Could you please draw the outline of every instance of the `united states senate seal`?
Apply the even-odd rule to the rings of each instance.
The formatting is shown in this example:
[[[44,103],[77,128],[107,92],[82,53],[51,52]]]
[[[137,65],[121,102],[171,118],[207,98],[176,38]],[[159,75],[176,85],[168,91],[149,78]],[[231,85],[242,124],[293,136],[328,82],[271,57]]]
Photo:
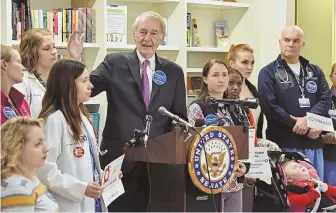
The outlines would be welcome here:
[[[237,161],[238,157],[236,144],[232,136],[228,131],[221,127],[215,126],[210,126],[204,129],[200,132],[201,136],[197,134],[190,145],[188,159],[188,166],[189,174],[194,185],[203,192],[210,194],[216,194],[221,192],[223,187],[229,184],[230,180],[234,178],[235,172],[237,168]]]

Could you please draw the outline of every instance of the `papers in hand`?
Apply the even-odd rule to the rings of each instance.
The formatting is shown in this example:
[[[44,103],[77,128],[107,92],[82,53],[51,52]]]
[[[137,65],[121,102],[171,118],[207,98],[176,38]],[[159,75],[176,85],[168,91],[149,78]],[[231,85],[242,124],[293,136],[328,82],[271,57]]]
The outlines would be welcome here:
[[[124,156],[125,155],[123,155],[113,161],[105,167],[103,174],[102,181],[102,185],[104,189],[104,191],[102,194],[102,196],[106,205],[107,206],[108,206],[117,198],[125,192],[124,189],[122,182],[119,178],[119,176],[121,172],[121,167],[123,162]]]
[[[320,129],[324,131],[330,132],[334,132],[334,129],[332,119],[330,118],[325,117],[311,113],[307,112],[307,125],[309,128]]]

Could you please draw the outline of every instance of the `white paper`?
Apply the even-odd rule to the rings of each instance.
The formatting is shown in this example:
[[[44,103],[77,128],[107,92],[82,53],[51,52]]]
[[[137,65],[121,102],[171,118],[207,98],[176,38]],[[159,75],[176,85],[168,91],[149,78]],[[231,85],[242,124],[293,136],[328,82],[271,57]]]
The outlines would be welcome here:
[[[122,182],[119,178],[120,172],[121,174],[121,169],[123,161],[125,155],[123,155],[113,161],[105,167],[103,174],[102,181],[102,185],[104,189],[104,191],[102,194],[102,196],[107,207],[111,202],[112,202],[118,197],[124,193],[124,188]]]
[[[249,171],[245,176],[251,178],[259,178],[263,179],[270,178],[272,177],[271,166],[270,168],[269,158],[267,152],[267,147],[255,147],[254,150],[255,150],[254,161],[255,162],[251,163]]]
[[[124,189],[123,185],[121,180],[118,180],[115,182],[107,188],[106,188],[102,194],[103,199],[106,205],[106,207],[110,205],[113,201],[125,192]]]
[[[324,117],[322,116],[307,112],[307,124],[308,128],[321,129],[324,131],[330,132],[334,132],[333,123],[331,118]]]

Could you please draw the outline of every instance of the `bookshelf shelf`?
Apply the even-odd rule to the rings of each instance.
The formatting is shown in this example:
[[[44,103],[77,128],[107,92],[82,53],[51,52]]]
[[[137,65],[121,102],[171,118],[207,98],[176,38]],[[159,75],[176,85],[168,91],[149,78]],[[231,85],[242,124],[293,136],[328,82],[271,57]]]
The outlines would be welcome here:
[[[228,48],[223,48],[207,47],[187,47],[187,52],[204,52],[223,53],[228,52]]]
[[[249,4],[245,3],[227,2],[218,1],[210,0],[204,1],[206,0],[187,0],[187,3],[189,7],[199,7],[203,8],[220,9],[230,9],[245,8],[249,8]]]
[[[84,48],[99,48],[99,44],[95,43],[84,43]],[[63,42],[56,42],[55,44],[56,48],[67,48],[67,43]],[[14,46],[18,46],[20,45],[20,41],[18,40],[12,40],[12,45]]]
[[[135,49],[135,45],[133,44],[119,44],[107,43],[106,46],[107,49],[110,50],[133,50]],[[167,45],[165,46],[159,46],[158,50],[163,51],[179,51],[179,47],[176,45]]]
[[[112,2],[119,3],[178,3],[181,1],[179,0],[109,0],[106,2],[110,3]]]
[[[187,68],[187,73],[202,73],[202,68]]]

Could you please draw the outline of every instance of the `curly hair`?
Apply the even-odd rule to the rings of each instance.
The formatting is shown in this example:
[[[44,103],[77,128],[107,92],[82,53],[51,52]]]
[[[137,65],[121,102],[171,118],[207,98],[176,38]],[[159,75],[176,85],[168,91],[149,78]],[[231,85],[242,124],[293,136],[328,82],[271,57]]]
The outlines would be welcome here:
[[[22,149],[26,139],[27,135],[30,131],[31,127],[35,126],[43,128],[43,119],[35,119],[27,117],[22,117],[18,116],[6,121],[1,127],[1,180],[5,179],[11,174],[18,170],[16,167],[19,161],[19,157],[21,156],[23,151]]]
[[[34,28],[25,32],[22,37],[20,44],[19,51],[22,59],[22,63],[24,67],[26,67],[27,71],[31,72],[35,72],[36,66],[39,58],[38,51],[42,44],[43,40],[43,36],[51,36],[52,34],[49,30],[41,28]]]

